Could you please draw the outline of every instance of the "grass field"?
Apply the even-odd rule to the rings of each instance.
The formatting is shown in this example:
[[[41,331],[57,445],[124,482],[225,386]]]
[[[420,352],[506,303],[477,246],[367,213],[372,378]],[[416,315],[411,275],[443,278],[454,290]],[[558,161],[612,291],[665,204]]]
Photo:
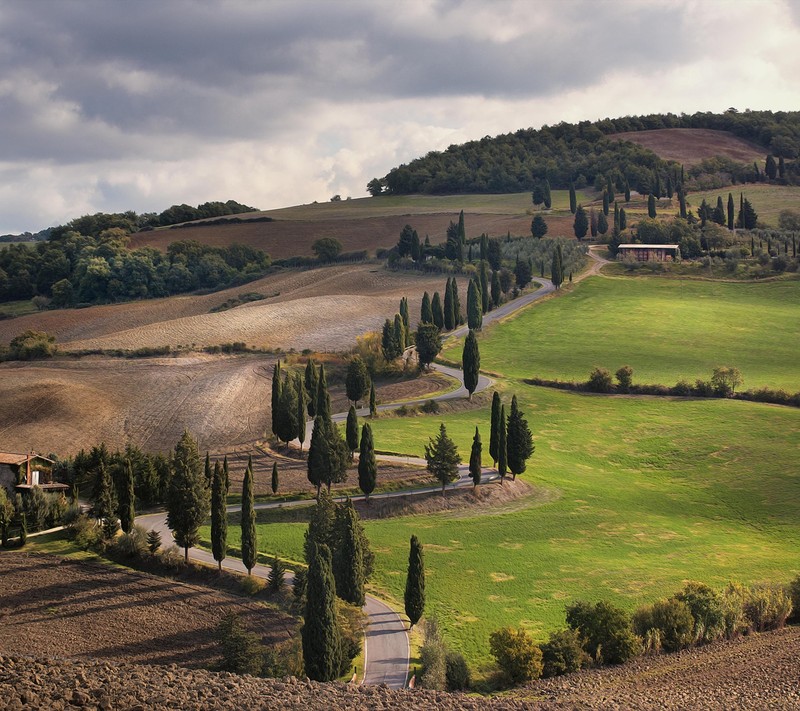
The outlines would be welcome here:
[[[449,643],[478,664],[488,663],[488,633],[503,625],[523,625],[540,638],[563,623],[564,604],[578,598],[608,598],[630,609],[680,587],[685,579],[699,579],[720,587],[730,580],[787,580],[798,571],[800,480],[796,466],[800,417],[798,410],[731,401],[702,401],[586,396],[521,385],[517,392],[538,446],[524,479],[536,485],[535,494],[493,515],[443,514],[366,522],[367,533],[377,554],[376,586],[402,601],[409,535],[417,534],[426,546],[428,611],[439,618]],[[428,437],[436,433],[440,419],[433,417],[378,419],[372,426],[379,449],[421,454]],[[301,559],[304,524],[260,525],[259,549]],[[480,424],[484,442],[488,442],[488,409],[447,417],[447,428],[466,460],[475,425]],[[238,529],[231,527],[228,541],[237,546]]]
[[[691,382],[698,378],[709,379],[713,368],[719,365],[737,366],[744,376],[744,388],[766,386],[783,388],[793,392],[800,389],[800,370],[795,359],[800,343],[800,281],[747,284],[699,281],[592,277],[570,292],[530,308],[514,318],[487,329],[479,339],[482,368],[514,378],[541,377],[567,380],[586,380],[592,368],[599,365],[613,371],[626,364],[634,368],[634,381],[672,385],[683,377]],[[445,351],[444,357],[460,362],[461,342]]]
[[[741,186],[732,186],[728,188],[704,192],[692,193],[688,198],[695,210],[704,198],[712,208],[716,206],[718,197],[722,196],[723,204],[727,208],[728,195],[732,193],[734,197],[736,215],[738,213],[740,192],[751,202],[758,215],[759,221],[773,227],[777,228],[779,215],[782,210],[789,208],[800,210],[800,186],[787,186],[760,184],[749,184]]]

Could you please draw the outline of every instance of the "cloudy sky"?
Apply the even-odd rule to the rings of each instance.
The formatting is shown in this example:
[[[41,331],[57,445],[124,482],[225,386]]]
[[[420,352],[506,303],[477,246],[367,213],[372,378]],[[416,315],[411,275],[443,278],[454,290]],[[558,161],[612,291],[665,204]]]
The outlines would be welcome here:
[[[800,110],[800,0],[363,0],[0,0],[0,233],[38,230],[93,211],[160,211],[175,203],[233,199],[265,209],[326,199],[333,195],[363,197],[367,181],[399,164],[454,143],[543,124],[656,112],[723,111],[728,108]]]

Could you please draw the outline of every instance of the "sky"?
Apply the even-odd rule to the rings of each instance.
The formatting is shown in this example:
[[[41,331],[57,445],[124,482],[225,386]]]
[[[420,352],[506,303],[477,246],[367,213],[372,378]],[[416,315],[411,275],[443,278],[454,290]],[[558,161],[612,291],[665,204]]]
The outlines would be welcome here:
[[[263,209],[366,195],[366,182],[433,150],[474,139],[542,125],[658,112],[687,113],[736,109],[800,110],[800,0],[199,0],[0,0],[0,234],[36,231],[93,212],[160,212],[173,204],[232,199]]]

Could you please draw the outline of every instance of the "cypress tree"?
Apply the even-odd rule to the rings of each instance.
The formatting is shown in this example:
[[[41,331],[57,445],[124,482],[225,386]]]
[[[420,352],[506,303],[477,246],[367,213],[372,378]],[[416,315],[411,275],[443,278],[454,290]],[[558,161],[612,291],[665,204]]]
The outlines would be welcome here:
[[[405,348],[405,344],[407,340],[405,329],[402,318],[399,313],[395,314],[393,326],[394,332],[394,337],[399,349],[398,356],[402,354]]]
[[[575,214],[573,229],[577,239],[580,240],[585,237],[589,227],[588,219],[585,211],[581,205],[578,205]]]
[[[359,445],[358,426],[358,420],[356,411],[354,406],[351,405],[348,412],[346,423],[346,439],[347,445],[352,457],[353,454]]]
[[[421,309],[420,322],[434,323],[433,316],[430,298],[428,293],[429,292],[425,291],[422,298]]]
[[[204,470],[204,475],[207,487],[210,488],[212,483],[212,471],[210,463],[210,456],[208,450],[205,457]]]
[[[785,164],[783,156],[779,156],[778,165],[778,176],[780,180],[785,180]]]
[[[434,324],[426,324],[422,323],[418,325],[416,333],[416,346],[418,359],[420,368],[428,368],[440,351],[442,346],[441,335],[438,327]]]
[[[218,562],[218,569],[222,571],[222,561],[226,558],[227,542],[227,528],[226,493],[223,469],[217,460],[214,467],[212,478],[211,501],[211,537],[213,558]]]
[[[613,226],[616,231],[620,231],[620,212],[619,207],[617,202],[615,200],[614,205],[614,217]]]
[[[458,234],[459,240],[462,246],[463,251],[463,247],[466,243],[465,223],[464,216],[464,212],[462,209],[460,212],[458,226]]]
[[[487,233],[482,233],[480,240],[480,260],[488,260],[489,243],[489,239]]]
[[[609,196],[608,192],[604,191],[602,199],[602,210],[603,214],[607,216],[609,213]]]
[[[394,337],[394,331],[392,322],[386,318],[382,331],[381,347],[383,356],[388,363],[399,356],[399,349]]]
[[[614,193],[612,181],[610,176],[607,176],[606,181],[606,193],[609,201],[614,201],[615,194]]]
[[[425,457],[427,461],[427,470],[442,484],[442,496],[444,496],[446,484],[458,479],[458,466],[461,461],[456,445],[447,434],[445,425],[441,422],[439,433],[435,439],[429,438],[429,444],[425,446]]]
[[[494,309],[500,304],[502,291],[499,276],[499,271],[495,270],[492,272],[491,285],[491,301]]]
[[[526,463],[534,451],[533,438],[526,420],[518,407],[516,395],[512,399],[511,408],[507,425],[507,458],[508,466],[514,480],[518,474],[522,474],[526,468]]]
[[[673,196],[673,187],[672,180],[669,174],[666,177],[666,195],[671,201]]]
[[[734,227],[734,200],[732,195],[733,194],[729,192],[727,203],[727,226],[730,231],[733,231]]]
[[[410,336],[409,316],[408,301],[406,297],[402,297],[400,303],[400,315],[403,322],[405,339],[403,344],[404,348],[410,346],[410,341],[409,334]]]
[[[410,549],[404,600],[405,612],[409,619],[411,629],[418,622],[424,612],[425,602],[425,579],[423,547],[416,536],[412,535],[410,541]]]
[[[297,427],[297,438],[299,442],[301,453],[306,436],[307,421],[306,420],[306,399],[303,379],[298,373],[295,378],[295,386],[297,405],[296,417]]]
[[[663,194],[662,190],[661,181],[659,173],[656,170],[654,173],[654,189],[653,193],[656,198],[661,198]]]
[[[370,386],[370,377],[366,365],[359,355],[353,357],[348,365],[345,383],[347,396],[350,401],[357,405],[359,401],[363,400],[368,395]]]
[[[679,210],[679,214],[681,218],[686,219],[687,217],[687,212],[685,194],[682,185],[679,185],[678,188]]]
[[[627,224],[626,219],[626,212],[624,208],[620,208],[620,230],[622,230],[626,229]]]
[[[569,201],[570,211],[572,214],[576,214],[577,205],[576,194],[574,183],[571,182],[569,188]]]
[[[559,242],[553,252],[551,267],[551,279],[556,289],[559,289],[563,281],[564,274],[563,265],[563,255],[561,245]]]
[[[370,383],[369,406],[369,411],[370,417],[377,417],[377,408],[375,387],[373,382]]]
[[[135,510],[134,477],[132,465],[130,458],[126,458],[123,471],[123,479],[120,491],[118,513],[121,527],[124,533],[130,533],[133,527],[135,516]]]
[[[722,197],[718,196],[716,205],[712,213],[712,220],[717,224],[722,225],[726,225],[726,214],[724,206],[723,207]]]
[[[445,328],[445,319],[439,292],[434,292],[432,303],[432,307],[433,323],[441,330]]]
[[[464,384],[469,394],[468,398],[470,401],[478,383],[480,367],[480,357],[477,339],[474,330],[470,329],[465,341],[462,354],[462,364]]]
[[[278,473],[277,462],[274,460],[273,464],[271,480],[271,488],[273,495],[277,494],[279,486],[279,478]]]
[[[273,370],[272,384],[271,401],[272,433],[277,436],[277,422],[279,419],[281,391],[282,382],[281,379],[281,365],[279,359],[275,364]]]
[[[270,592],[274,594],[279,592],[283,589],[286,567],[276,554],[272,560],[269,574],[267,580],[267,587]]]
[[[481,460],[482,446],[478,428],[476,425],[475,434],[473,440],[469,464],[469,469],[473,482],[474,488],[481,483]]]
[[[247,570],[248,577],[257,560],[257,544],[256,517],[254,507],[252,457],[249,457],[243,483],[241,510],[241,549],[242,561]]]
[[[481,304],[482,314],[488,313],[490,306],[489,283],[488,266],[486,262],[482,261],[480,265],[479,272],[481,291]]]
[[[316,396],[318,385],[318,378],[317,371],[312,359],[309,358],[306,365],[304,376],[304,383],[307,396],[307,413],[312,420],[316,414]]]
[[[500,412],[498,446],[498,472],[501,477],[501,483],[503,483],[507,472],[507,438],[506,425],[505,408],[503,404]]]
[[[325,682],[334,680],[339,677],[342,655],[342,639],[336,612],[336,588],[331,566],[331,551],[325,544],[314,544],[314,548],[308,568],[306,584],[306,602],[304,622],[301,632],[305,673],[311,680]]]
[[[330,420],[332,416],[331,411],[331,407],[324,367],[324,364],[321,364],[319,369],[318,384],[316,395],[316,404],[315,408],[317,416],[321,416],[325,420]]]
[[[462,324],[463,320],[461,314],[461,309],[457,281],[455,277],[453,277],[451,286],[453,303],[454,323],[456,327]]]
[[[654,194],[651,193],[648,197],[648,216],[653,220],[656,216],[656,203]]]
[[[596,238],[598,233],[597,226],[597,217],[594,208],[590,208],[590,234],[592,238]]]
[[[737,227],[744,229],[744,202],[743,193],[740,193],[740,206],[738,218],[737,223]]]
[[[288,443],[297,437],[298,429],[298,414],[297,391],[293,376],[287,372],[281,387],[278,415],[277,419],[273,414],[273,421],[277,420],[275,424],[276,434],[278,439]]]
[[[359,525],[358,516],[350,500],[346,504],[338,507],[336,515],[336,546],[333,550],[333,569],[337,596],[343,600],[359,608],[363,607],[365,600],[365,577],[362,538],[359,534]]]
[[[501,403],[499,393],[495,391],[492,398],[490,432],[490,438],[489,453],[495,467],[498,461]]]
[[[446,284],[444,299],[444,308],[443,313],[444,329],[448,331],[453,330],[455,327],[454,309],[452,293],[452,279],[448,277]]]
[[[625,178],[624,187],[624,198],[626,203],[630,202],[631,196],[630,186],[627,177]]]
[[[188,549],[199,541],[199,527],[204,524],[208,517],[210,508],[209,491],[206,486],[197,444],[188,432],[185,430],[175,448],[172,460],[172,472],[167,493],[167,522],[178,545],[184,548],[186,561],[188,564]]]
[[[481,297],[478,285],[473,278],[469,284],[467,295],[467,320],[469,328],[475,330],[480,329],[482,325],[482,314]]]
[[[366,502],[369,502],[369,496],[375,489],[377,474],[377,465],[375,457],[373,438],[371,428],[367,422],[362,427],[360,445],[360,453],[358,466],[359,486],[360,490],[364,493]]]
[[[331,478],[330,470],[331,464],[331,458],[330,445],[326,430],[326,421],[319,414],[315,419],[311,437],[307,462],[307,477],[309,481],[316,489],[316,496],[319,500],[321,485]]]
[[[226,496],[230,489],[229,467],[228,466],[227,455],[225,455],[223,459],[223,472],[224,476],[225,488]]]
[[[411,258],[415,263],[419,263],[422,259],[422,247],[419,236],[415,229],[412,234],[411,253]]]
[[[543,200],[545,209],[550,209],[552,205],[551,191],[551,187],[548,179],[546,178],[544,183],[543,192]]]
[[[316,503],[312,508],[308,526],[304,538],[304,554],[306,561],[310,566],[313,557],[315,544],[323,544],[333,548],[335,544],[335,525],[337,505],[327,491],[322,490]]]

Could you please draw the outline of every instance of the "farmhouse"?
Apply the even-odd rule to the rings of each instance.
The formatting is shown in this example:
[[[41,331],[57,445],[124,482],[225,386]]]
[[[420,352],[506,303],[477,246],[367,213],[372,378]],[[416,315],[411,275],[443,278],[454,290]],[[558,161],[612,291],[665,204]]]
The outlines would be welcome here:
[[[627,259],[642,262],[650,261],[661,262],[680,261],[680,255],[679,246],[676,244],[620,244],[618,250],[618,259],[623,260]]]
[[[54,462],[50,459],[32,452],[27,454],[0,452],[0,484],[11,494],[15,490],[23,492],[29,490],[34,486],[38,486],[43,490],[56,492],[70,490],[68,485],[54,481],[52,472]]]

